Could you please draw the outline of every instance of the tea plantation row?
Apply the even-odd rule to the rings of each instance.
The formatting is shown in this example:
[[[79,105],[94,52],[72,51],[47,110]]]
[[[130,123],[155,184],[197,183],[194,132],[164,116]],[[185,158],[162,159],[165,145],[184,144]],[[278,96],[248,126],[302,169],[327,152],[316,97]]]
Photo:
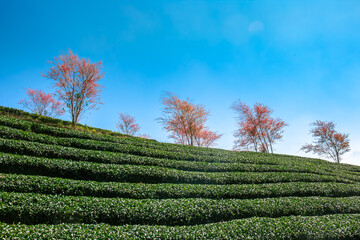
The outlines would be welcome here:
[[[19,155],[0,153],[0,165],[4,173],[16,173],[60,177],[87,180],[124,182],[161,183],[187,183],[210,184],[240,184],[263,183],[288,182],[338,182],[351,183],[355,181],[341,176],[323,175],[308,173],[286,172],[227,172],[223,173],[190,172],[159,167],[129,165],[103,164],[79,161],[71,161],[67,160],[42,158]]]
[[[190,153],[184,153],[175,145],[169,149],[164,150],[164,145],[152,141],[146,140],[151,143],[144,146],[144,144],[138,144],[145,141],[138,138],[122,138],[104,135],[93,134],[85,132],[77,131],[66,129],[49,126],[44,125],[36,123],[32,123],[27,121],[10,118],[11,117],[0,116],[0,125],[9,127],[16,128],[26,131],[32,131],[38,133],[46,134],[51,136],[58,137],[76,138],[83,139],[89,139],[113,143],[122,144],[124,149],[127,149],[128,152],[136,153],[142,155],[146,154],[159,157],[163,157],[171,159],[196,160],[217,161],[220,159],[211,154],[204,156],[198,154],[194,155]],[[243,157],[232,154],[235,159],[241,158]],[[148,151],[150,147],[152,151]],[[197,150],[196,153],[202,150]],[[173,153],[175,149],[176,153]]]
[[[275,218],[257,217],[210,224],[189,226],[165,226],[131,225],[115,226],[104,224],[81,224],[37,225],[9,224],[0,224],[0,238],[7,239],[132,239],[208,239],[246,239],[253,240],[270,239],[274,240],[283,239],[321,239],[325,240],[334,239],[360,239],[360,229],[358,225],[360,214],[337,214],[335,215],[313,216],[295,216]]]
[[[44,117],[0,106],[0,239],[210,239],[359,239],[360,205],[360,167],[343,164],[339,165],[322,160],[283,155],[246,152],[238,152],[161,143],[156,141],[132,137],[109,131],[80,125],[74,128],[66,121]]]
[[[0,116],[0,125],[16,128],[37,133],[49,135],[54,137],[87,139],[113,143],[117,143],[119,148],[127,148],[122,146],[123,144],[132,145],[126,150],[136,154],[144,155],[148,154],[156,157],[172,159],[196,161],[221,162],[223,161],[228,162],[240,161],[245,162],[250,161],[250,163],[283,164],[289,162],[283,160],[284,156],[273,154],[263,154],[248,152],[243,152],[240,154],[236,152],[219,149],[203,148],[170,144],[165,144],[149,140],[137,138],[125,138],[95,134],[49,126],[16,119],[4,116]],[[322,161],[315,159],[306,159],[306,162],[327,164]],[[144,148],[144,143],[149,143]],[[140,146],[142,148],[136,148],[136,146]],[[360,171],[360,168],[355,168],[359,171]],[[305,158],[299,158],[303,160]],[[333,166],[335,164],[329,164]],[[291,156],[293,158],[297,157]]]
[[[300,196],[324,196],[333,197],[360,196],[360,184],[350,184],[327,182],[301,182],[279,183],[257,184],[246,184],[216,185],[194,184],[146,184],[90,181],[67,179],[52,177],[10,174],[2,174],[0,180],[0,191],[13,192],[52,194],[56,194],[78,196],[89,196],[113,198],[124,198],[143,199],[148,198],[155,199],[178,198],[197,198],[230,199],[230,198],[243,199],[279,197]]]
[[[58,158],[105,163],[130,164],[156,166],[160,166],[182,170],[195,171],[218,172],[243,171],[290,172],[302,172],[326,174],[335,170],[328,166],[320,167],[314,164],[294,164],[291,166],[285,165],[263,164],[254,164],[238,162],[230,163],[218,162],[220,163],[214,163],[195,161],[190,161],[172,160],[150,157],[139,156],[123,153],[94,150],[86,150],[78,145],[87,146],[91,146],[95,143],[85,140],[66,138],[54,138],[44,135],[27,132],[19,132],[19,130],[14,130],[10,128],[0,126],[0,137],[10,139],[0,141],[0,149],[4,152],[11,152],[21,154],[54,158]],[[98,149],[107,144],[100,141],[94,149]],[[22,139],[15,141],[10,141],[13,139]],[[121,148],[117,148],[119,152]]]
[[[360,213],[360,197],[331,198],[327,197],[291,197],[256,199],[222,199],[218,200],[197,198],[183,199],[144,199],[138,200],[134,199],[63,196],[28,193],[16,193],[0,192],[0,199],[2,203],[0,207],[0,219],[8,223],[19,222],[30,224],[86,223],[90,224],[105,223],[113,225],[132,224],[155,225],[195,225],[257,216],[272,217],[277,217],[295,215],[320,215],[333,214]]]

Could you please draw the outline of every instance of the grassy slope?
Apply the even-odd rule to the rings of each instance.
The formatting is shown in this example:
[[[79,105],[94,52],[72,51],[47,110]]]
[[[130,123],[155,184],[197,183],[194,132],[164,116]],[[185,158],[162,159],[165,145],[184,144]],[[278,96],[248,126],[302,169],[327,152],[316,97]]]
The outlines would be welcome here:
[[[182,239],[205,238],[289,239],[294,238],[327,239],[351,239],[360,237],[359,223],[360,217],[360,167],[345,164],[339,165],[325,161],[286,155],[228,151],[219,149],[210,149],[169,144],[127,136],[105,130],[80,125],[77,129],[71,129],[69,122],[50,118],[45,118],[14,109],[0,107],[0,238],[124,238],[128,239],[143,238],[178,238]]]

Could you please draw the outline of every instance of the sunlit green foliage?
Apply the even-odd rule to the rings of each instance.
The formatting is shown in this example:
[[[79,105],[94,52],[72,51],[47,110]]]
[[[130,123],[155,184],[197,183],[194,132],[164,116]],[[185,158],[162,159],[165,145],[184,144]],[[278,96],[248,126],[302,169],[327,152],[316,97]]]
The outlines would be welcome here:
[[[360,167],[343,164],[339,165],[321,160],[274,154],[230,151],[169,144],[114,133],[110,131],[82,126],[72,127],[70,122],[44,117],[14,109],[0,107],[0,239],[95,239],[257,239],[355,239],[360,237],[359,225],[360,219]]]

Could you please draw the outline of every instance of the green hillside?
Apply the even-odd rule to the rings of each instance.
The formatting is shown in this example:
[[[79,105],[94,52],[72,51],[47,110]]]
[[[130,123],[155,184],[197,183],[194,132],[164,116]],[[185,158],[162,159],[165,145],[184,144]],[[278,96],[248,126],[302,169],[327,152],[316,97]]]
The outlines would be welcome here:
[[[349,239],[360,238],[360,167],[344,164],[340,165],[322,160],[283,155],[232,151],[185,146],[132,137],[109,131],[80,125],[74,130],[69,122],[35,115],[11,108],[0,107],[0,239],[49,238],[60,239],[253,239]]]

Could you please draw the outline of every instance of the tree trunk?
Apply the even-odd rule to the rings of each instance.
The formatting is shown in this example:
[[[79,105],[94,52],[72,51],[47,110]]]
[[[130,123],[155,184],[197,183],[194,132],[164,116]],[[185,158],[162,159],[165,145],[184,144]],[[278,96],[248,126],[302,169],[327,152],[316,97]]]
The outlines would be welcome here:
[[[340,163],[340,157],[338,152],[336,150],[336,160],[339,165]]]

